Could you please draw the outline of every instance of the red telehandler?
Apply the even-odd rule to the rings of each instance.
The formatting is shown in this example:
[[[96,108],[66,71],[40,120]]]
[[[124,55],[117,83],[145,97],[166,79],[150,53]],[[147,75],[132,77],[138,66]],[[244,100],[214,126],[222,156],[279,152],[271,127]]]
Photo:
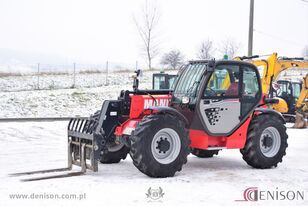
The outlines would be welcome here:
[[[131,156],[134,165],[143,173],[151,177],[173,177],[187,161],[187,156],[191,153],[199,158],[211,157],[223,149],[239,149],[248,165],[262,169],[276,167],[286,153],[287,139],[285,120],[279,112],[267,108],[266,104],[273,104],[278,102],[274,99],[268,98],[262,91],[259,73],[255,65],[242,61],[191,61],[180,71],[173,91],[159,90],[138,90],[139,79],[138,81],[139,70],[135,73],[133,91],[122,91],[117,100],[107,100],[103,102],[102,108],[88,119],[76,118],[70,120],[68,127],[68,167],[48,171],[70,170],[74,164],[82,167],[81,172],[73,172],[63,175],[50,176],[26,179],[27,181],[72,176],[82,174],[88,169],[98,171],[98,161],[105,163],[116,163],[126,158],[127,154]],[[35,174],[47,171],[34,171]],[[24,174],[34,174],[29,172]]]

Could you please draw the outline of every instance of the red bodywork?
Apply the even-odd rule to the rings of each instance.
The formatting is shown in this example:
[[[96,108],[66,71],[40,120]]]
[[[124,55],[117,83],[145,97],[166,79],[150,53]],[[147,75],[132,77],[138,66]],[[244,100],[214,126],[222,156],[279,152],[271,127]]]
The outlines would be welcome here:
[[[147,110],[147,108],[154,106],[168,106],[171,99],[171,95],[153,95],[157,101],[157,105],[155,105],[153,98],[148,95],[131,95],[131,102],[129,119],[116,128],[115,133],[116,137],[121,137],[124,135],[130,135],[137,125],[142,119],[144,116],[152,114],[156,112],[152,110]],[[189,129],[189,136],[191,140],[191,147],[195,148],[206,149],[209,147],[224,147],[229,149],[236,148],[243,148],[245,144],[246,140],[247,132],[249,124],[251,120],[251,115],[238,129],[229,136],[212,136],[208,134],[202,130],[197,130]]]
[[[230,149],[243,148],[245,144],[248,127],[251,119],[251,117],[249,117],[234,133],[229,136],[212,136],[201,130],[194,130],[190,129],[189,132],[189,136],[191,140],[191,147],[196,148],[202,149],[206,149],[209,147],[224,147]]]
[[[132,119],[138,118],[141,116],[145,109],[148,109],[149,107],[158,106],[169,106],[172,95],[152,95],[152,97],[148,95],[131,95],[131,100],[130,113],[129,118]],[[154,102],[153,96],[155,99],[155,101]]]
[[[127,136],[130,131],[134,130],[137,125],[137,123],[141,121],[144,116],[150,114],[154,111],[146,110],[150,107],[157,106],[169,106],[172,95],[152,95],[152,97],[148,95],[130,95],[131,101],[129,119],[116,128],[115,133],[116,136],[120,136],[120,137],[126,134]],[[153,98],[154,97],[156,101],[156,104]]]

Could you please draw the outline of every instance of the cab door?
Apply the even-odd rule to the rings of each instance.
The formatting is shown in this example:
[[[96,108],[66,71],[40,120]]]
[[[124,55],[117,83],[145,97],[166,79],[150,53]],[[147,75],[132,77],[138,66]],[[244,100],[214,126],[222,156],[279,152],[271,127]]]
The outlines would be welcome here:
[[[223,64],[216,67],[209,78],[201,97],[199,105],[199,114],[201,114],[201,120],[205,131],[211,135],[216,136],[231,134],[249,114],[255,106],[257,106],[261,98],[261,86],[258,72],[255,68],[247,66],[243,66],[240,64]]]

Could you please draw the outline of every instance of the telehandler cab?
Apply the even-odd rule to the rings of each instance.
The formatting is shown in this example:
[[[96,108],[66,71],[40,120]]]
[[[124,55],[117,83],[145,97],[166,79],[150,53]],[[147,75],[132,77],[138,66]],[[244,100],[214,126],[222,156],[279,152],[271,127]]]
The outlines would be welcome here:
[[[287,141],[285,122],[281,114],[274,110],[266,108],[266,104],[276,103],[275,99],[269,99],[263,94],[258,70],[255,65],[242,61],[191,61],[179,72],[177,81],[173,91],[147,90],[138,90],[138,71],[135,78],[133,91],[122,91],[118,100],[105,100],[101,109],[88,119],[75,118],[70,120],[68,130],[69,165],[67,169],[71,169],[73,164],[82,167],[82,174],[88,169],[98,171],[98,161],[105,163],[116,163],[130,154],[134,165],[143,173],[151,177],[173,177],[187,161],[187,156],[191,153],[199,158],[211,157],[223,149],[239,149],[248,165],[262,169],[276,167],[286,153]],[[37,180],[43,178],[33,178],[27,180]]]

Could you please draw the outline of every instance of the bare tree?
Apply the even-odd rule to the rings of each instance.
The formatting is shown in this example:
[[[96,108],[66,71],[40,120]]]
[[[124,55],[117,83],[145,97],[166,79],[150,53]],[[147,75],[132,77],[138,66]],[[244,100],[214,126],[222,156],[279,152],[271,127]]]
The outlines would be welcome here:
[[[240,48],[240,44],[234,40],[229,38],[225,40],[221,43],[221,46],[219,50],[221,52],[222,56],[227,55],[229,59],[231,59],[238,53]]]
[[[184,55],[178,50],[172,50],[169,52],[164,54],[161,60],[161,64],[166,65],[172,68],[172,69],[176,69],[181,66],[184,62]]]
[[[157,56],[158,52],[158,44],[157,39],[155,33],[157,29],[157,26],[159,22],[159,13],[156,6],[157,5],[151,4],[146,0],[144,6],[142,10],[142,16],[138,20],[134,15],[134,21],[136,25],[138,31],[143,42],[143,54],[144,52],[147,59],[148,68],[151,70],[152,68],[152,60]]]
[[[201,44],[198,50],[197,54],[197,58],[202,59],[208,59],[213,58],[214,49],[213,48],[213,43],[212,41],[208,39],[208,40],[201,42]]]
[[[308,57],[308,45],[307,45],[303,48],[302,53],[303,57]]]

